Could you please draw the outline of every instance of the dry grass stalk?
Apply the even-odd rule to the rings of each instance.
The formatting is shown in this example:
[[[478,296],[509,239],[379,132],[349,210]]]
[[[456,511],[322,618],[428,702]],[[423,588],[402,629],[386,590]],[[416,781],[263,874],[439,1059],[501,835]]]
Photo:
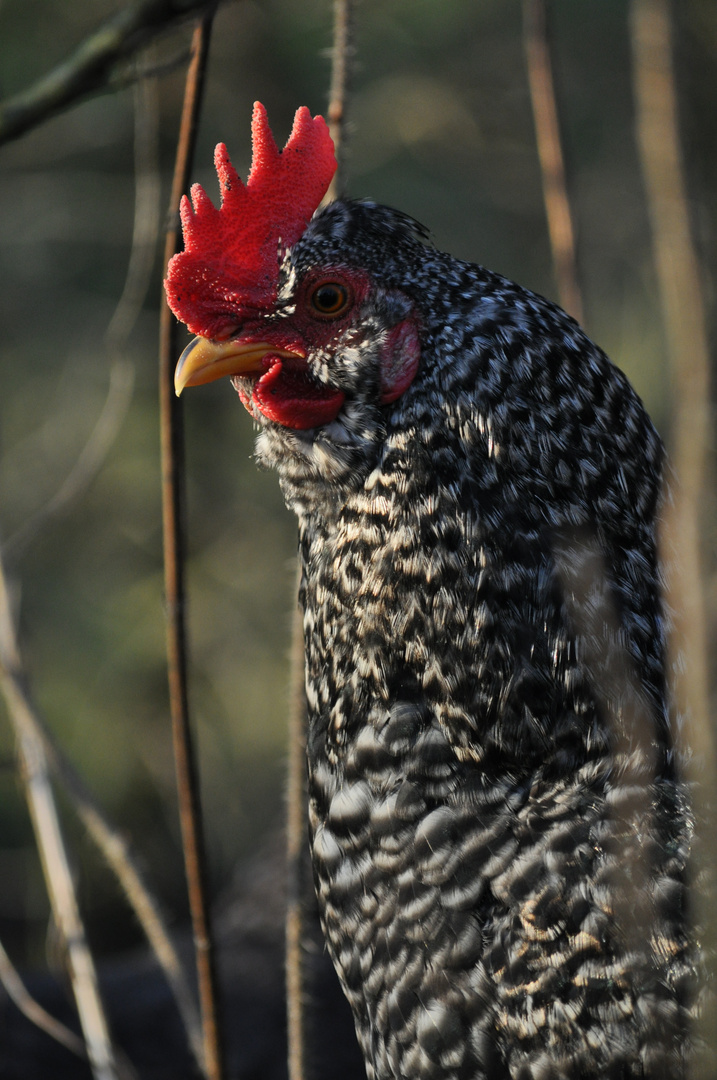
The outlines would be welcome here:
[[[213,930],[207,892],[207,874],[198,771],[189,715],[187,671],[186,601],[184,571],[185,535],[184,512],[184,455],[181,401],[174,395],[173,370],[178,353],[175,330],[176,323],[165,301],[160,316],[160,434],[162,462],[162,493],[168,672],[173,739],[181,829],[196,959],[203,1037],[203,1069],[208,1080],[222,1080],[225,1073]],[[183,112],[176,155],[164,259],[165,266],[178,247],[178,209],[181,196],[188,186],[209,47],[213,13],[199,21],[193,38],[192,59],[187,74]]]
[[[574,232],[566,183],[565,170],[547,31],[546,0],[524,0],[524,39],[529,83],[541,172],[544,200],[559,301],[562,307],[581,324],[584,316],[582,298],[577,271]]]
[[[96,972],[82,922],[51,784],[43,740],[36,727],[19,653],[4,568],[0,560],[0,682],[17,740],[20,768],[54,918],[65,945],[70,976],[90,1063],[95,1080],[117,1080],[118,1074],[107,1023],[99,992]]]
[[[673,403],[671,454],[678,480],[666,523],[666,544],[677,553],[675,577],[670,586],[685,666],[677,687],[681,708],[691,719],[690,744],[714,777],[714,754],[710,729],[708,672],[700,539],[709,439],[709,352],[702,286],[703,277],[691,233],[685,178],[680,146],[678,112],[673,64],[669,6],[666,0],[632,0],[632,30],[637,131],[652,231],[654,253],[672,377]]]

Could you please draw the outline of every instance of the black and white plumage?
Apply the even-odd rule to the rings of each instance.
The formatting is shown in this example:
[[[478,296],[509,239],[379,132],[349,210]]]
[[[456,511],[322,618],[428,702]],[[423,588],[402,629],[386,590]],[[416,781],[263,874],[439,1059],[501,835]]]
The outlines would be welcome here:
[[[277,470],[287,503],[298,514],[305,632],[311,851],[326,943],[352,1008],[369,1080],[574,1080],[684,1077],[693,976],[685,888],[691,821],[671,742],[665,671],[665,635],[655,537],[665,459],[659,437],[627,380],[561,309],[494,274],[434,250],[410,218],[370,203],[336,202],[317,214],[283,261],[277,303],[251,330],[258,340],[288,328],[306,343],[307,379],[345,395],[335,419],[304,430],[270,420],[252,397],[254,380],[241,374],[234,382],[259,426],[257,458]],[[350,296],[342,319],[314,319],[304,300],[309,283],[329,280]],[[394,399],[381,388],[416,355],[416,374]]]

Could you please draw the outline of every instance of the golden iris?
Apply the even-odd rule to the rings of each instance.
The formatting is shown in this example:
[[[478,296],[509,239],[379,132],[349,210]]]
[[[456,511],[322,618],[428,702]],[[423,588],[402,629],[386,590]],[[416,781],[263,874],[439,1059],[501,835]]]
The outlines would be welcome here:
[[[348,305],[349,298],[347,289],[343,285],[333,282],[323,282],[312,292],[311,301],[315,310],[322,315],[334,316],[342,313]]]

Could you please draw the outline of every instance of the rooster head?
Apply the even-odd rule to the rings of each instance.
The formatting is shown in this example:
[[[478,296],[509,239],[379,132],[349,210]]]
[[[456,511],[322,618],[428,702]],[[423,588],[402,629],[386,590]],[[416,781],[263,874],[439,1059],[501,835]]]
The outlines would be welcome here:
[[[303,260],[299,270],[291,257],[327,190],[336,168],[333,144],[325,121],[304,107],[297,110],[291,135],[282,152],[277,149],[263,106],[256,102],[252,124],[253,162],[245,185],[238,176],[222,143],[216,147],[215,162],[222,198],[218,210],[200,185],[193,185],[190,201],[185,195],[180,208],[185,248],[170,261],[165,286],[170,309],[196,336],[182,354],[175,373],[175,391],[231,375],[241,399],[255,419],[301,432],[327,424],[336,418],[352,388],[326,363],[348,342],[355,343],[370,294],[375,297],[374,281],[366,267],[346,264],[342,258]],[[406,305],[399,300],[380,343],[376,397],[381,405],[395,400],[413,380],[418,364],[418,331],[414,320],[402,318]],[[384,295],[382,305],[393,305]]]

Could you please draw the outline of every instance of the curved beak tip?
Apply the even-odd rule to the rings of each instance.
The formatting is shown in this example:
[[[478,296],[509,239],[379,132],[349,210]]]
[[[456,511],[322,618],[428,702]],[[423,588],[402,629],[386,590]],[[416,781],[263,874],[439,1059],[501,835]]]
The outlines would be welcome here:
[[[262,372],[262,360],[270,352],[282,357],[297,357],[300,353],[274,346],[271,342],[261,341],[239,341],[233,340],[218,342],[198,336],[189,343],[182,353],[176,366],[174,381],[175,393],[178,397],[186,386],[201,385],[225,376]]]
[[[174,386],[176,397],[180,396],[185,386],[189,384],[200,365],[197,356],[191,358],[191,355],[201,344],[206,343],[203,338],[195,337],[186,347],[183,351],[176,365],[174,377]]]
[[[242,353],[245,351],[234,342],[216,342],[197,335],[187,346],[182,353],[176,366],[174,381],[175,392],[178,397],[185,387],[200,385],[220,378],[228,374],[233,374],[242,368]]]

